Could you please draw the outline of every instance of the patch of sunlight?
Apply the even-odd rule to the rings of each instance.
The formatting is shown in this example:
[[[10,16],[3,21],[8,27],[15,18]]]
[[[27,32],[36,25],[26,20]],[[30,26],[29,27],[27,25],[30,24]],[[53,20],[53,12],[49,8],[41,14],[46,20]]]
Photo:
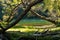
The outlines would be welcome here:
[[[59,17],[58,22],[60,22],[60,18]]]
[[[45,29],[37,29],[37,31],[41,32],[45,31]]]
[[[6,31],[19,31],[24,32],[33,31],[37,31],[37,29],[33,29],[23,28],[14,29],[12,28]]]
[[[46,30],[44,29],[39,29],[41,28],[37,29],[35,29],[31,28],[33,29],[25,28],[12,28],[7,30],[8,31],[15,31],[26,32],[33,31],[37,31],[42,32]],[[56,27],[54,28],[50,28],[50,31],[60,30],[60,27]]]
[[[57,28],[51,28],[51,31],[58,30],[60,30],[60,27],[55,27]]]

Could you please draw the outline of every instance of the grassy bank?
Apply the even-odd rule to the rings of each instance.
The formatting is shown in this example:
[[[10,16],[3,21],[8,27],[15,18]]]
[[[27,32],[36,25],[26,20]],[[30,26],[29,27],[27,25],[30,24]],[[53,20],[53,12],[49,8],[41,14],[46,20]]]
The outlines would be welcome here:
[[[35,37],[29,34],[33,34],[37,31],[40,32],[44,32],[46,30],[44,29],[49,29],[49,31],[54,32],[58,31],[59,29],[60,31],[60,27],[56,27],[52,28],[54,27],[50,28],[33,28],[36,27],[32,25],[36,25],[41,26],[44,25],[49,25],[47,26],[51,25],[51,23],[44,20],[21,20],[19,23],[12,28],[11,28],[8,30],[6,31],[10,33],[11,39],[12,40],[16,40],[21,37],[28,37],[26,38],[31,37]],[[46,36],[44,37],[38,37],[38,40],[59,40],[59,38],[54,38],[50,36]],[[40,25],[38,25],[38,24],[39,24]]]

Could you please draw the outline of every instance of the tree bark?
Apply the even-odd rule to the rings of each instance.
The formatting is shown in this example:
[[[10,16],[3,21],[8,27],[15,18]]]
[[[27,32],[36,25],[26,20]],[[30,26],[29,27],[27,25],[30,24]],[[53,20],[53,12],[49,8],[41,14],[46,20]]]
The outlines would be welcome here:
[[[43,1],[44,0],[38,0],[36,1],[35,1],[29,4],[29,5],[22,14],[18,16],[18,18],[12,23],[7,25],[5,29],[2,30],[5,31],[17,24],[24,16],[28,13],[32,6],[33,6]]]

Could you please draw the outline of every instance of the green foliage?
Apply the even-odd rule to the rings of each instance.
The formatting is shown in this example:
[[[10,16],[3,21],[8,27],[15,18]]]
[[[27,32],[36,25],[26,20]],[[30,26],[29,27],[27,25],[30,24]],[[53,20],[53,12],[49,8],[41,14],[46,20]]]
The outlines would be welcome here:
[[[12,10],[13,9],[19,4],[21,3],[21,0],[17,1],[19,0],[0,0],[0,19],[3,21],[1,22],[0,23],[2,26],[6,26],[7,24],[7,22],[5,22],[9,16]]]
[[[60,1],[58,0],[57,1],[55,0],[55,1],[52,1],[52,0],[45,0],[42,3],[38,4],[37,5],[32,7],[33,10],[35,10],[35,11],[40,11],[38,9],[40,9],[43,12],[46,11],[47,8],[49,12],[48,12],[49,14],[54,13],[53,15],[55,15],[55,12],[57,16],[60,16]],[[7,18],[3,17],[6,16],[6,17],[8,16],[8,18],[13,8],[14,9],[14,7],[16,7],[18,4],[21,3],[21,0],[0,0],[0,6],[2,6],[3,7],[1,11],[2,14],[0,15],[3,18],[3,22],[0,23],[2,26],[6,26],[7,22],[5,22],[5,21]],[[29,13],[27,14],[27,17],[32,17],[33,18],[34,15],[32,13],[29,12]],[[44,22],[42,22],[41,24],[44,24]],[[30,24],[34,24],[34,22]],[[34,0],[32,0],[33,2]],[[20,12],[19,12],[20,13]],[[2,15],[2,16],[1,15]],[[28,22],[27,22],[28,23]]]
[[[45,9],[48,9],[51,13],[54,9],[56,11],[56,15],[59,15],[60,17],[60,13],[59,6],[60,8],[59,4],[60,6],[60,1],[58,0],[57,1],[55,0],[54,1],[50,0],[44,0],[45,7],[44,5]]]
[[[1,26],[5,27],[7,24],[7,22],[2,21],[1,23],[0,21]]]

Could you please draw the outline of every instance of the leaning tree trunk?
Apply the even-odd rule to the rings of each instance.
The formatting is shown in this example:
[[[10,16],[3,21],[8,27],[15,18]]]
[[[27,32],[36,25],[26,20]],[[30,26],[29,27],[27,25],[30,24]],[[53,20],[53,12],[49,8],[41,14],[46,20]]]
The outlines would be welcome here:
[[[18,16],[18,17],[15,21],[10,24],[8,24],[4,29],[1,25],[0,28],[1,26],[0,35],[0,39],[3,40],[10,40],[8,39],[7,38],[6,34],[6,30],[7,30],[15,25],[27,14],[31,8],[33,6],[43,1],[44,0],[37,0],[33,2],[28,5],[28,6],[21,15]],[[18,6],[15,8],[18,8],[19,4]],[[10,16],[8,19],[9,21]],[[14,11],[13,10],[13,12],[14,12]],[[11,14],[12,14],[12,13],[11,12]]]

